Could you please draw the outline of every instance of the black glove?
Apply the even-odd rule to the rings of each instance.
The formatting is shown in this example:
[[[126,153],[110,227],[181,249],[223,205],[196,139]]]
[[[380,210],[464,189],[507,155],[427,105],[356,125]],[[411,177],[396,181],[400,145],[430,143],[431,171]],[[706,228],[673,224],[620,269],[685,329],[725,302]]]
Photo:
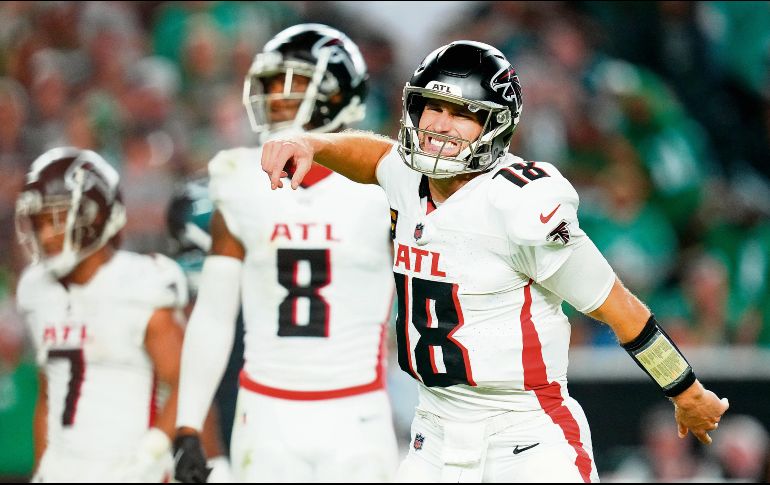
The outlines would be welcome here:
[[[175,439],[173,444],[174,454],[175,478],[178,481],[184,483],[206,483],[208,477],[212,469],[206,466],[206,461],[198,435],[178,435]]]

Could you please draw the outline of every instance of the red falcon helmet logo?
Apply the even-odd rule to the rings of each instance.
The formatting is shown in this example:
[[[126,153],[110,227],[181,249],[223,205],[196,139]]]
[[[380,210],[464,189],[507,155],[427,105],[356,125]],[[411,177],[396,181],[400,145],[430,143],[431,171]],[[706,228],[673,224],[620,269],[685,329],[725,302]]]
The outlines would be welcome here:
[[[311,53],[317,58],[319,58],[321,49],[326,48],[331,50],[328,61],[335,64],[340,63],[344,64],[350,73],[351,77],[356,77],[356,71],[352,61],[345,50],[344,43],[342,39],[335,37],[325,36],[318,40],[311,49]]]
[[[516,87],[520,92],[519,82],[514,68],[510,65],[499,70],[491,80],[490,85],[491,89],[499,93],[506,101],[511,102],[516,99],[517,91]]]

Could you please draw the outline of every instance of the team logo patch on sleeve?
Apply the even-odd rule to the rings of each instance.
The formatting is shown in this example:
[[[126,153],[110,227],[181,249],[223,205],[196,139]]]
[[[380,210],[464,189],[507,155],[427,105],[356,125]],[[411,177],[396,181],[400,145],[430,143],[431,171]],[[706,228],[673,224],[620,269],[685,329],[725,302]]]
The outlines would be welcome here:
[[[569,229],[569,221],[563,220],[547,235],[546,240],[550,242],[555,242],[560,241],[564,246],[568,243],[571,237]]]
[[[422,449],[424,440],[425,438],[422,434],[418,433],[417,433],[414,440],[413,445],[414,450],[418,450]]]
[[[391,239],[395,241],[396,235],[396,230],[398,215],[398,211],[394,209],[390,208],[391,227],[390,225]]]

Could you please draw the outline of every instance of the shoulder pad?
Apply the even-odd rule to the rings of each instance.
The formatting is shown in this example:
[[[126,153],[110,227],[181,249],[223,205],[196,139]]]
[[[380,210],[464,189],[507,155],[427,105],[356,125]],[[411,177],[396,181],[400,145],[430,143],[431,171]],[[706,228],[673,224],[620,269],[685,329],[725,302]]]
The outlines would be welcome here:
[[[514,166],[502,167],[495,176],[495,181],[490,192],[492,205],[499,211],[504,222],[508,236],[514,243],[529,246],[539,246],[555,243],[567,244],[570,235],[564,236],[564,229],[568,227],[570,232],[578,230],[577,212],[579,201],[578,193],[553,165],[541,162],[516,162]],[[511,190],[516,186],[519,190]]]
[[[156,308],[164,308],[168,307],[177,308],[182,308],[188,303],[188,290],[186,278],[179,264],[164,255],[158,254],[151,255],[153,265],[157,275],[157,300],[155,303]]]
[[[18,281],[16,293],[16,302],[18,310],[23,313],[27,313],[33,306],[35,288],[48,277],[46,272],[42,266],[38,264],[34,264],[26,267],[23,271]]]
[[[121,299],[127,300],[132,303],[156,309],[161,308],[183,308],[188,302],[188,289],[186,279],[179,265],[168,257],[158,254],[146,255],[120,250],[116,256],[115,266],[111,274],[109,285],[102,290],[112,294],[118,290]]]
[[[211,160],[208,165],[209,174],[211,178],[227,176],[238,173],[249,165],[256,166],[260,166],[261,160],[261,148],[249,148],[242,147],[219,151]]]
[[[209,163],[209,196],[216,208],[224,218],[231,233],[237,236],[239,232],[239,226],[234,215],[235,209],[240,202],[241,193],[251,193],[260,190],[269,190],[268,177],[260,178],[262,148],[237,148],[229,150],[220,151]]]

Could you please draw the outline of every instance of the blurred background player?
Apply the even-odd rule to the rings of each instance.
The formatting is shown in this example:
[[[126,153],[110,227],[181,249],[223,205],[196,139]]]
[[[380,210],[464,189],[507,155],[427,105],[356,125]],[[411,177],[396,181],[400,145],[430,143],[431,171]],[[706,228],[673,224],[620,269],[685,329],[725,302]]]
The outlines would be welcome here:
[[[173,431],[183,330],[178,321],[178,312],[186,304],[187,292],[183,275],[176,263],[161,255],[146,256],[119,250],[119,232],[126,220],[119,190],[117,172],[96,152],[67,147],[53,149],[40,156],[31,166],[17,204],[17,224],[19,240],[29,251],[33,259],[20,278],[17,294],[18,306],[29,328],[42,372],[34,424],[37,480],[48,482],[122,482],[131,481],[156,482],[170,478],[171,466],[170,441]],[[157,408],[159,383],[167,385],[168,396],[162,409]]]
[[[243,305],[245,328],[245,356],[231,445],[231,460],[236,481],[387,481],[393,477],[398,460],[389,404],[384,388],[386,330],[394,293],[391,276],[388,206],[384,196],[376,189],[351,182],[316,164],[298,192],[287,190],[274,193],[260,183],[264,176],[259,165],[261,149],[238,148],[219,152],[209,164],[210,196],[215,208],[210,224],[212,245],[201,272],[199,289],[184,345],[178,420],[176,478],[181,481],[205,481],[207,472],[196,435],[225,368],[234,337],[238,310]],[[359,49],[343,33],[323,25],[303,23],[278,33],[255,58],[244,83],[244,101],[251,125],[263,142],[279,133],[308,131],[335,132],[363,118],[368,75]]]
[[[211,237],[208,231],[214,207],[208,195],[208,177],[203,176],[186,181],[176,188],[167,208],[167,226],[170,237],[170,254],[180,266],[187,278],[190,300],[185,310],[188,317],[193,307],[204,260],[211,247]],[[236,336],[225,373],[216,392],[212,407],[211,418],[216,424],[217,433],[210,433],[203,437],[202,443],[208,466],[213,469],[208,478],[209,483],[221,483],[232,482],[229,461],[229,447],[238,388],[238,374],[243,365],[243,325],[242,316],[239,312],[236,324]]]

